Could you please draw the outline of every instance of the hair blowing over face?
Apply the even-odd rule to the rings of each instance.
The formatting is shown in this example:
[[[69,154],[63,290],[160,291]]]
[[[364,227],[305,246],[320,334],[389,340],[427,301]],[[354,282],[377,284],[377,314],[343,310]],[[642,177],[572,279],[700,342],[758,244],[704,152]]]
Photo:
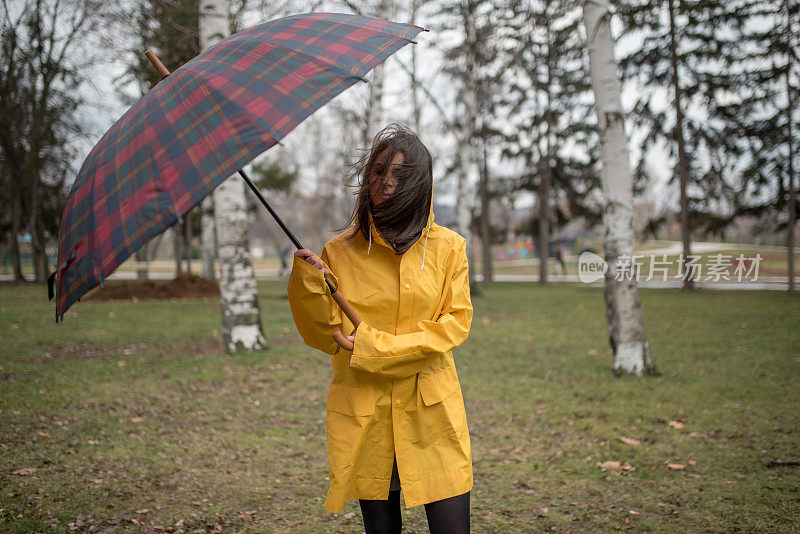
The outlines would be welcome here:
[[[427,224],[432,198],[432,156],[414,132],[402,125],[393,123],[381,130],[374,139],[370,150],[354,164],[351,172],[358,177],[358,192],[353,212],[347,224],[341,230],[355,223],[357,228],[348,239],[354,238],[359,231],[368,241],[370,231],[369,214],[371,210],[375,225],[383,238],[394,250],[396,254],[403,254],[416,242]],[[389,198],[377,205],[372,204],[370,194],[370,177],[374,175],[382,188],[390,173],[398,180],[397,187]],[[399,166],[387,166],[398,152],[403,154],[403,163]]]

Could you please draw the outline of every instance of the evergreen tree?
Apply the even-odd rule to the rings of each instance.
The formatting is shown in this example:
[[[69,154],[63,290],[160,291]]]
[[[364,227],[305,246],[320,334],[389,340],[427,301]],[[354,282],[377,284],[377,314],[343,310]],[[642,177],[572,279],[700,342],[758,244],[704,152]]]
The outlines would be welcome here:
[[[738,89],[732,97],[715,104],[712,112],[724,122],[723,137],[733,140],[731,150],[741,162],[734,200],[734,213],[758,218],[763,232],[787,231],[788,273],[794,273],[793,255],[797,207],[796,155],[800,149],[800,141],[797,127],[798,113],[796,104],[800,95],[800,80],[797,73],[800,45],[800,4],[786,0],[763,1],[743,0],[735,6],[739,14],[751,22],[738,37],[743,46],[742,54],[730,68],[738,81]],[[794,279],[789,276],[789,290],[794,291]]]
[[[747,22],[747,14],[739,10],[738,0],[634,0],[616,3],[626,32],[642,42],[620,61],[624,78],[635,85],[639,95],[631,113],[634,124],[645,132],[636,171],[637,179],[648,179],[644,162],[649,150],[659,144],[665,144],[676,169],[668,184],[679,183],[681,221],[684,259],[689,257],[691,233],[696,230],[719,235],[733,220],[733,177],[736,171],[735,137],[725,136],[722,120],[715,111],[718,104],[738,91],[742,80],[729,68],[745,54],[746,45],[741,38]],[[684,277],[684,289],[693,289],[692,277]]]
[[[507,111],[504,154],[511,159],[521,160],[525,168],[520,180],[520,188],[535,192],[537,196],[537,212],[532,219],[531,233],[537,236],[540,261],[540,284],[547,280],[547,263],[551,231],[575,217],[582,217],[590,224],[597,223],[602,215],[599,203],[598,142],[582,25],[582,16],[579,3],[569,0],[551,1],[515,0],[510,3],[503,26],[508,30],[506,56],[510,76],[508,98],[503,104]]]

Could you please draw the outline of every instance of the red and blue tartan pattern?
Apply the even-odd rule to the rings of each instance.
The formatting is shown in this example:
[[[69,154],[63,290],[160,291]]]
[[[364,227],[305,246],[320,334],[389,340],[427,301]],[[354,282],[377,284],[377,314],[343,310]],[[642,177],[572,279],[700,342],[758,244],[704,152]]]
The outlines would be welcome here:
[[[292,16],[254,26],[216,44],[169,75],[122,116],[97,143],[86,158],[71,189],[61,223],[56,276],[56,317],[57,321],[73,303],[109,276],[120,264],[151,239],[166,230],[232,174],[280,140],[308,116],[350,86],[363,78],[369,71],[414,38],[424,28],[370,17],[333,13],[312,13]]]

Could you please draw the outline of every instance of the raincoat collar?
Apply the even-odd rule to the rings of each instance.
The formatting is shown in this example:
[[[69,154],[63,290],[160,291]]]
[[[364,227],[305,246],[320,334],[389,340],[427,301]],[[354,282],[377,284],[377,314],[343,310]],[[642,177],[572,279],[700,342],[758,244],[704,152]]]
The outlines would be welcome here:
[[[420,269],[420,274],[424,268],[425,257],[428,235],[434,221],[435,217],[433,209],[433,187],[431,187],[431,200],[429,212],[428,221],[419,238],[409,249],[410,250],[417,244],[424,233],[424,240],[422,258]],[[384,240],[378,231],[376,226],[373,221],[373,217],[371,211],[368,211],[368,215],[370,228],[370,237],[367,251],[367,255],[369,255],[373,240],[377,243],[393,250],[391,246]]]

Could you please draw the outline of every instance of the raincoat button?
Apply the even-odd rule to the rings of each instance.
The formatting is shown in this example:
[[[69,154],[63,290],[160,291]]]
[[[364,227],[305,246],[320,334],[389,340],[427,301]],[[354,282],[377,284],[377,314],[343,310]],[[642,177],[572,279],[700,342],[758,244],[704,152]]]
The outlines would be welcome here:
[[[404,287],[405,287],[406,290],[409,290],[411,286],[410,285],[409,283],[406,283]]]
[[[396,405],[400,406],[401,404],[401,400],[397,399],[395,402]]]

